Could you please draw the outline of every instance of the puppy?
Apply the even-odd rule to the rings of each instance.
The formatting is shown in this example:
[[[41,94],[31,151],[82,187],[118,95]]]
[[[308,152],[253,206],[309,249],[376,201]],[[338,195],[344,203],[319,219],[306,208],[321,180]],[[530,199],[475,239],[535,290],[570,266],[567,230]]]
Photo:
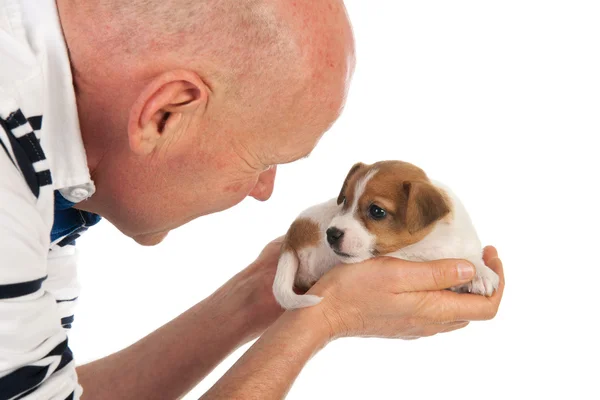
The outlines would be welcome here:
[[[338,197],[312,207],[301,213],[289,228],[284,241],[273,286],[274,295],[279,304],[287,310],[317,305],[322,299],[314,295],[299,295],[294,290],[294,286],[307,291],[327,270],[340,263],[357,263],[379,255],[385,255],[411,261],[426,261],[447,258],[457,258],[469,260],[476,267],[476,277],[472,282],[451,289],[457,292],[468,292],[489,296],[497,289],[500,277],[483,263],[481,243],[465,209],[457,197],[446,187],[429,179],[423,170],[409,163],[400,161],[384,161],[369,165],[356,163],[348,173]]]

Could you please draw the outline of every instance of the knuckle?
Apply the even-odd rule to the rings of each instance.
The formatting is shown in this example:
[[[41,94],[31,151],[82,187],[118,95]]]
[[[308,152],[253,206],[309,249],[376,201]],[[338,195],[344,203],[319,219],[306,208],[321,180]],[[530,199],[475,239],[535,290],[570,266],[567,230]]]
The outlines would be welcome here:
[[[443,300],[443,292],[439,291],[427,291],[429,292],[425,292],[423,301],[433,305],[435,304],[438,309],[442,310],[446,309],[445,308],[445,303],[441,300]]]
[[[417,330],[423,325],[421,320],[419,318],[415,317],[411,317],[406,320],[405,324],[406,326],[406,330],[410,332],[413,332]]]
[[[436,292],[416,292],[411,294],[414,298],[414,306],[409,310],[416,314],[421,315],[425,315],[430,308],[430,306],[432,295]]]
[[[437,266],[430,270],[431,272],[431,277],[436,288],[437,287],[442,287],[446,279],[447,275],[447,274],[446,270]]]

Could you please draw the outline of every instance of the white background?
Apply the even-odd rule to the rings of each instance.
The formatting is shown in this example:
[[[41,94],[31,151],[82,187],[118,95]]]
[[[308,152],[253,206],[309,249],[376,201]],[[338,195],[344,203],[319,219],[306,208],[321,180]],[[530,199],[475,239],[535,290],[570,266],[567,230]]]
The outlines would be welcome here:
[[[416,341],[365,339],[343,339],[328,346],[309,363],[290,392],[288,399],[447,399],[600,398],[597,382],[600,332],[597,327],[600,268],[598,249],[600,198],[598,192],[600,112],[600,9],[597,1],[380,1],[352,0],[346,2],[356,35],[358,64],[345,112],[308,159],[280,168],[273,199],[263,204],[250,199],[223,213],[202,218],[171,233],[164,243],[151,249],[138,246],[104,221],[84,235],[78,245],[81,252],[80,272],[83,290],[70,342],[80,363],[98,358],[129,345],[202,299],[254,259],[265,243],[283,233],[298,211],[336,195],[348,168],[356,161],[371,162],[384,159],[403,159],[421,166],[431,177],[448,183],[465,203],[484,243],[496,245],[505,264],[507,284],[500,312],[494,321],[475,323],[461,331]],[[246,346],[227,360],[185,399],[198,398],[239,356]]]

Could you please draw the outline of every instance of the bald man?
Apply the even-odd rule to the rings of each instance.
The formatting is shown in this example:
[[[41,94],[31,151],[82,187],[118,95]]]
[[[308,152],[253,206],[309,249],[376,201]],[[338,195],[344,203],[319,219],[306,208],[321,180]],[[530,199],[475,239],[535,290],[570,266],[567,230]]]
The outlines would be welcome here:
[[[312,355],[334,339],[346,336],[373,336],[412,339],[462,328],[472,320],[491,319],[497,312],[504,284],[491,299],[441,290],[471,280],[474,273],[472,265],[455,259],[421,264],[385,259],[335,267],[310,290],[326,298],[316,307],[284,313],[276,304],[270,291],[280,246],[277,240],[267,245],[256,261],[191,309],[125,350],[77,368],[67,340],[79,291],[75,258],[75,240],[102,217],[142,245],[157,245],[171,230],[198,217],[230,208],[247,196],[267,201],[273,189],[276,166],[306,156],[341,112],[354,66],[353,35],[341,0],[302,1],[253,0],[0,0],[0,315],[0,399],[79,399],[120,399],[174,399],[183,396],[233,350],[261,335],[244,356],[202,397],[209,399],[283,399],[298,373]],[[502,276],[502,265],[494,248],[487,248],[483,260]]]

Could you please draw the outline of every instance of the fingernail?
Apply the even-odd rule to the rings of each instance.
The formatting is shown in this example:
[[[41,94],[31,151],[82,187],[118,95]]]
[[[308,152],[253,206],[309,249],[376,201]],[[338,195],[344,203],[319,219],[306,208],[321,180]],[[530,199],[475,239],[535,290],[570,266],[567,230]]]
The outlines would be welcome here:
[[[457,266],[458,278],[462,280],[470,280],[475,274],[475,270],[474,266],[468,263],[459,263]]]

